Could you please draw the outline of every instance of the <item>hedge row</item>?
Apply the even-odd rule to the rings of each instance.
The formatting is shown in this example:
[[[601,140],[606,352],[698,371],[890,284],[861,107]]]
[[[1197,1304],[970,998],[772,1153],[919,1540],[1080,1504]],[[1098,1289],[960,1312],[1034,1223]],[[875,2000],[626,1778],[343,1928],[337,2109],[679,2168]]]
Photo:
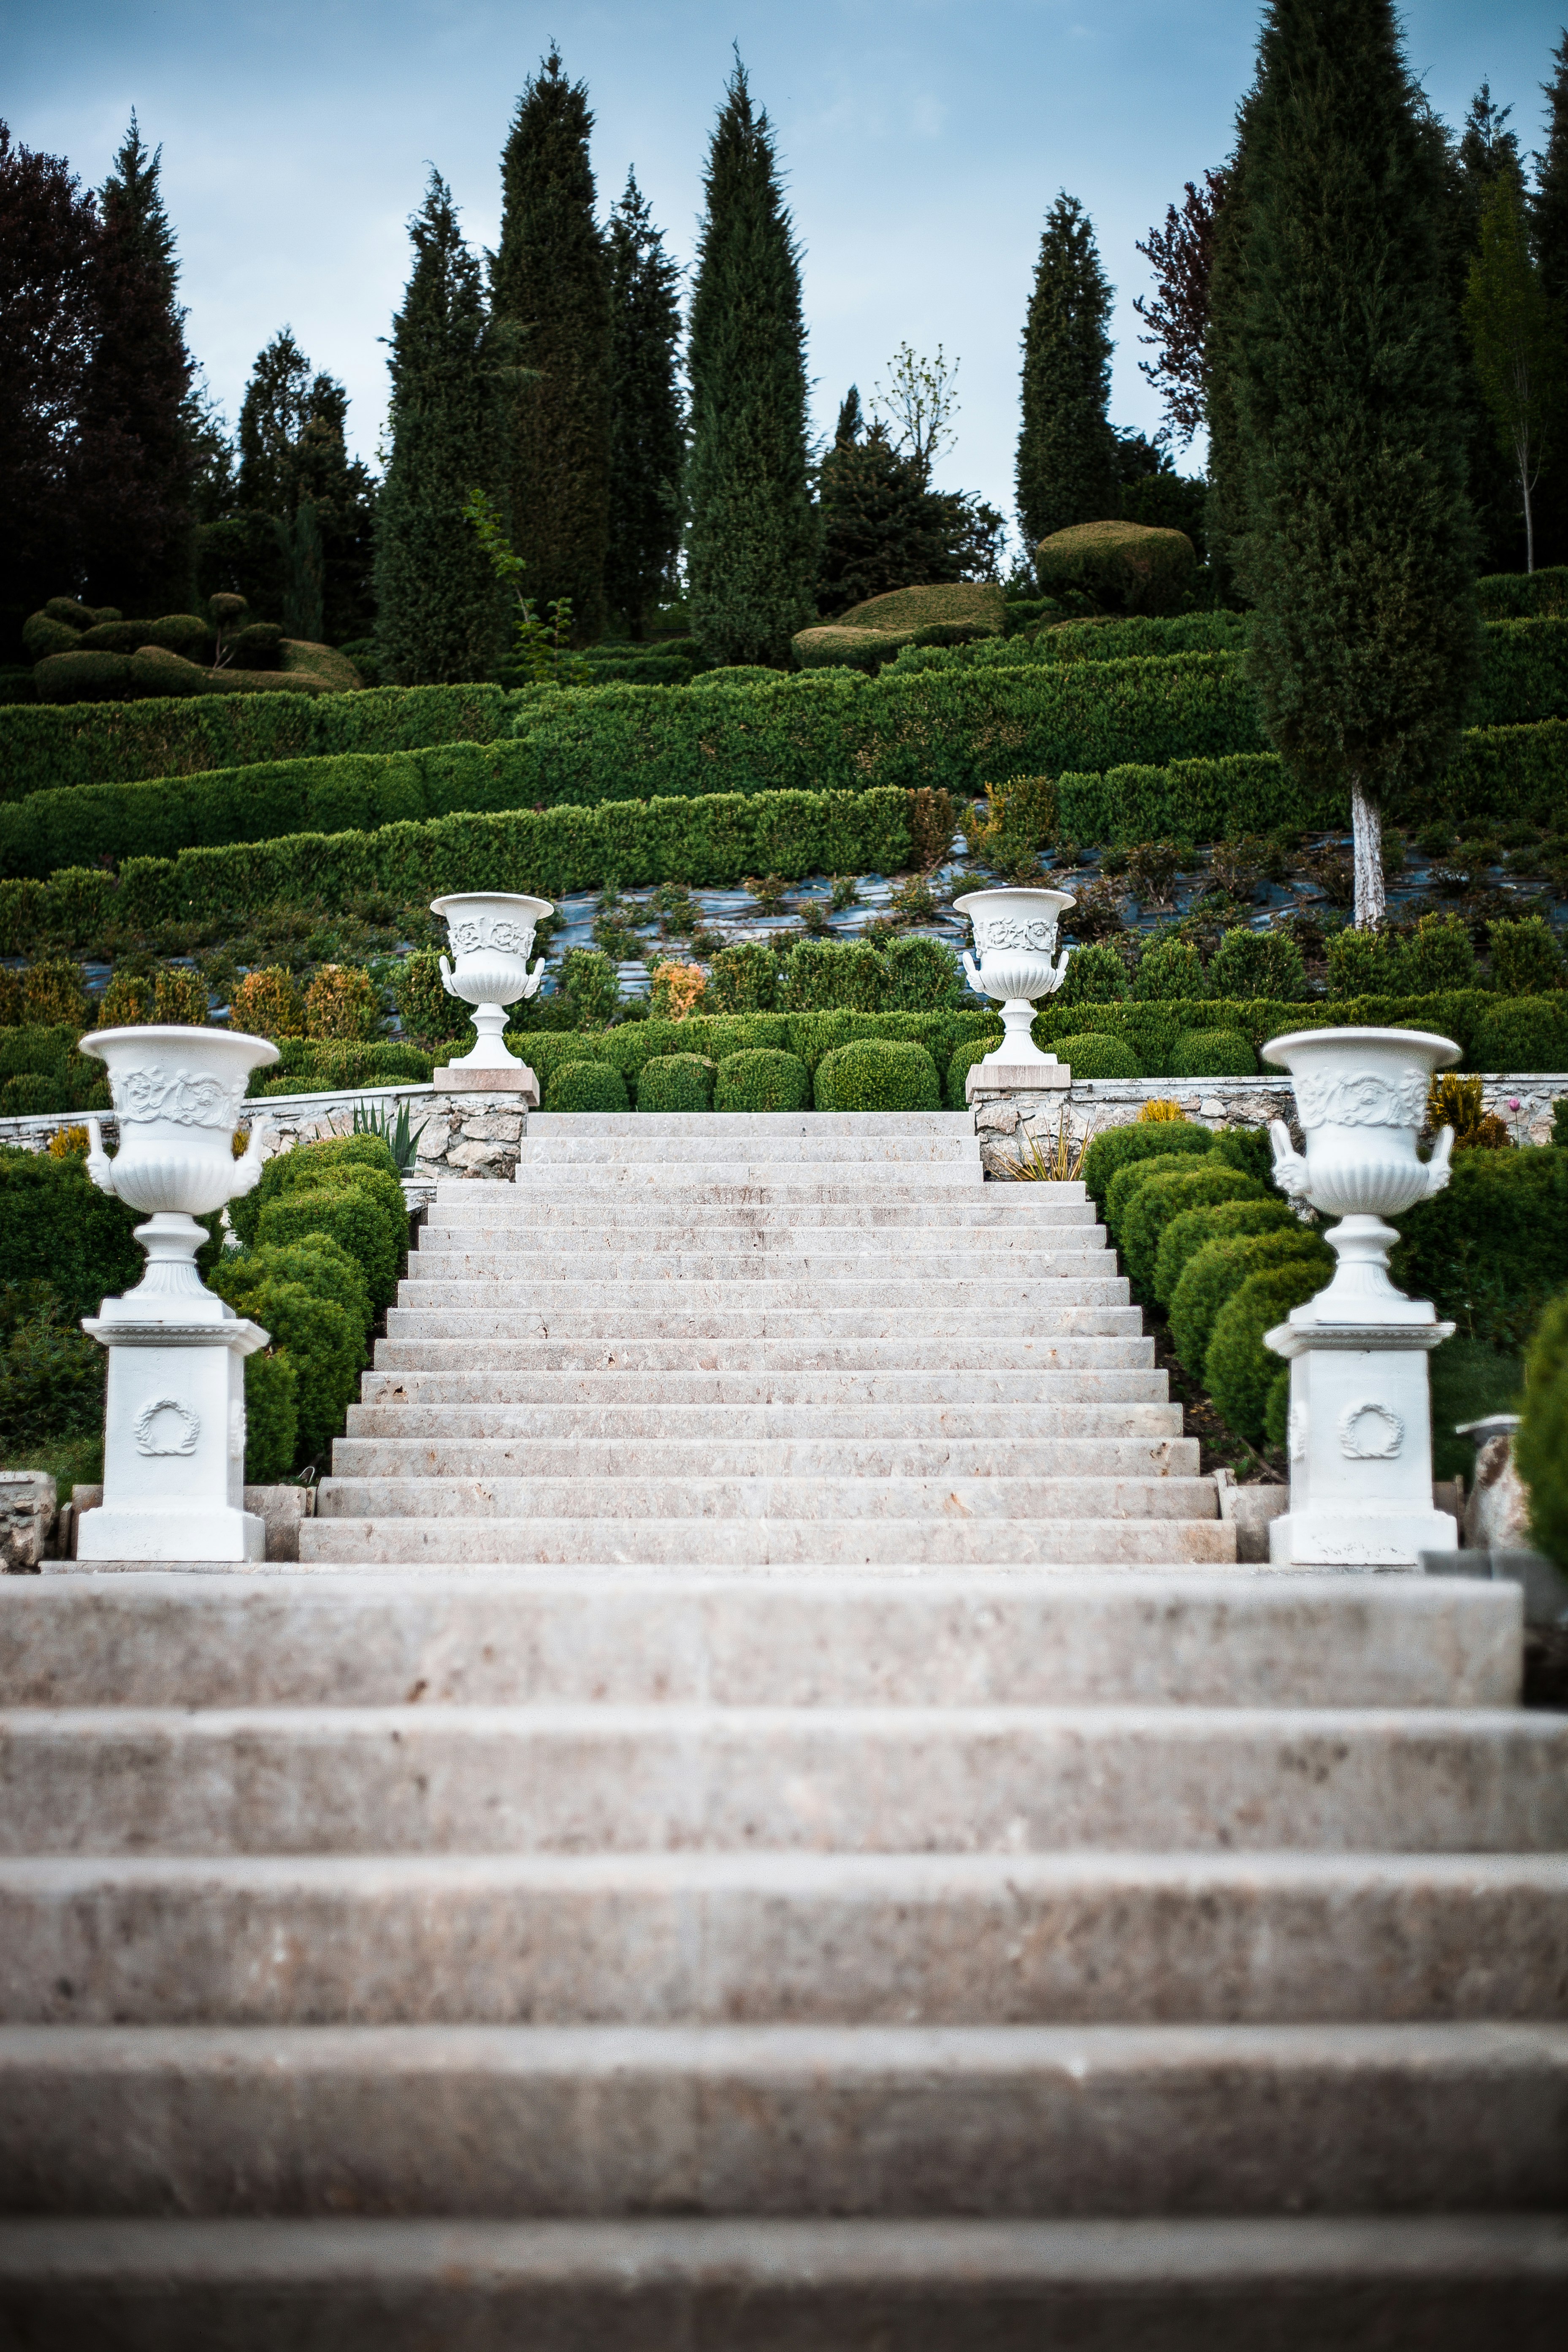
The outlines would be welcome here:
[[[1478,988],[1407,997],[1362,996],[1303,1003],[1215,998],[1048,1005],[1034,1020],[1033,1034],[1042,1047],[1055,1052],[1059,1042],[1089,1031],[1120,1038],[1131,1049],[1146,1076],[1179,1075],[1178,1050],[1202,1033],[1232,1033],[1257,1049],[1269,1037],[1305,1028],[1404,1025],[1449,1036],[1465,1048],[1465,1067],[1501,1073],[1568,1071],[1568,993],[1508,998]]]
[[[263,842],[185,850],[174,858],[129,856],[116,875],[75,866],[41,879],[0,881],[0,952],[28,953],[47,943],[87,941],[110,924],[138,930],[194,919],[235,923],[271,903],[339,905],[358,893],[379,892],[410,903],[444,892],[484,888],[536,892],[554,898],[614,879],[624,884],[677,880],[692,887],[723,887],[758,871],[795,878],[813,872],[894,872],[911,862],[911,829],[931,807],[901,788],[859,792],[770,793],[463,815],[330,835],[301,833]]]
[[[793,1055],[814,1077],[824,1057],[846,1045],[864,1040],[919,1045],[929,1054],[941,1076],[962,1046],[979,1037],[995,1043],[1003,1034],[999,1016],[981,1011],[869,1013],[841,1012],[753,1014],[727,1017],[693,1016],[682,1022],[639,1021],[596,1032],[508,1033],[508,1044],[534,1068],[545,1097],[556,1073],[573,1062],[596,1062],[616,1068],[633,1092],[646,1065],[677,1055],[700,1055],[719,1067],[733,1055],[769,1052]]]

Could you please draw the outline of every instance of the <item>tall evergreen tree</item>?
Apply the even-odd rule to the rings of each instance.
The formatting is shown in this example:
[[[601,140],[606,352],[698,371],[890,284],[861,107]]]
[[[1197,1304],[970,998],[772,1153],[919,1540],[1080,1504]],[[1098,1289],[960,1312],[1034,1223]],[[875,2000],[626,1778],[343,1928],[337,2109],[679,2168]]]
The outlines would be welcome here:
[[[1543,289],[1561,317],[1568,320],[1568,31],[1552,54],[1555,69],[1551,82],[1542,87],[1549,106],[1545,150],[1534,156],[1536,186],[1531,207],[1532,237]]]
[[[919,461],[893,446],[885,425],[879,420],[863,433],[843,429],[858,425],[858,394],[853,389],[840,412],[840,432],[821,463],[818,478],[823,539],[816,602],[823,618],[830,618],[868,599],[901,587],[957,581],[961,562],[955,548],[955,501],[928,488]]]
[[[587,144],[593,125],[585,85],[568,81],[554,48],[525,86],[502,157],[503,206],[499,247],[491,261],[491,299],[496,318],[509,323],[523,370],[513,383],[508,468],[511,540],[524,562],[527,594],[541,606],[569,597],[577,643],[603,634],[610,516],[612,331],[609,258],[595,218],[595,187]]]
[[[502,467],[495,383],[479,265],[461,236],[449,189],[433,169],[425,203],[409,225],[416,262],[391,340],[390,461],[378,506],[375,572],[378,648],[385,677],[395,684],[482,679],[495,671],[503,652],[506,606],[491,564],[462,510],[472,489],[494,490]]]
[[[369,635],[374,622],[373,576],[374,484],[363,462],[350,456],[347,442],[347,393],[341,383],[311,364],[286,325],[257,357],[240,409],[237,468],[215,521],[202,530],[201,581],[208,591],[222,586],[247,595],[258,616],[280,620],[290,635],[340,643]]]
[[[799,252],[779,184],[771,125],[765,112],[753,112],[746,75],[737,58],[711,139],[688,343],[692,427],[687,476],[689,600],[693,631],[708,656],[720,663],[784,663],[794,633],[812,621],[819,529],[811,501],[805,353]]]
[[[1547,446],[1559,425],[1564,389],[1565,358],[1562,323],[1546,294],[1539,267],[1531,253],[1524,202],[1510,174],[1500,173],[1482,210],[1479,247],[1470,268],[1465,316],[1479,375],[1503,447],[1515,470],[1523,520],[1527,573],[1535,571],[1534,496]]]
[[[1111,345],[1109,331],[1112,290],[1100,266],[1093,227],[1079,199],[1063,191],[1047,216],[1023,339],[1022,422],[1016,457],[1017,512],[1026,548],[1070,525],[1112,518],[1119,510],[1114,443],[1107,415]]]
[[[1247,511],[1244,452],[1237,408],[1237,377],[1241,357],[1240,336],[1245,294],[1242,263],[1248,211],[1248,127],[1256,101],[1256,89],[1238,109],[1236,143],[1224,169],[1225,188],[1213,224],[1202,363],[1204,414],[1208,443],[1207,484],[1204,507],[1205,552],[1220,602],[1236,603],[1243,594],[1237,574],[1237,551],[1245,530]]]
[[[1242,550],[1243,576],[1257,606],[1248,661],[1272,740],[1294,770],[1347,786],[1352,812],[1357,922],[1375,926],[1384,917],[1380,802],[1390,786],[1420,787],[1439,773],[1456,742],[1477,651],[1471,531],[1458,428],[1454,354],[1437,231],[1440,189],[1404,58],[1391,0],[1270,0],[1262,32],[1260,87],[1249,128],[1243,321],[1235,394],[1246,456],[1247,529]]]
[[[101,223],[95,271],[96,335],[83,393],[78,456],[77,492],[86,594],[95,603],[117,604],[135,617],[149,617],[185,604],[193,589],[195,530],[191,504],[195,461],[184,410],[194,371],[184,338],[184,310],[178,303],[174,242],[160,189],[161,150],[149,153],[133,114],[101,194]]]
[[[651,607],[673,593],[681,525],[681,482],[685,454],[685,412],[677,367],[680,325],[677,271],[631,172],[625,191],[611,218],[608,232],[613,331],[609,531],[605,579],[609,604],[623,615],[634,639],[643,639]]]

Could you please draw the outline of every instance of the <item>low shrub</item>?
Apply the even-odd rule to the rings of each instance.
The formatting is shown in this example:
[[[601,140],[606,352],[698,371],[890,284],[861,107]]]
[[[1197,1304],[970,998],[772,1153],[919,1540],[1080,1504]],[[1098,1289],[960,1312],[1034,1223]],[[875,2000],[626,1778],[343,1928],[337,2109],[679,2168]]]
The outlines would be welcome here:
[[[1561,988],[1568,977],[1557,936],[1551,924],[1539,915],[1514,920],[1501,919],[1491,922],[1487,929],[1493,982],[1499,991],[1510,997],[1541,993]]]
[[[367,971],[353,965],[326,964],[319,968],[305,992],[306,1034],[312,1039],[346,1039],[367,1040],[374,1036],[379,1026],[380,1008],[376,991]]]
[[[1131,983],[1125,961],[1108,941],[1092,941],[1073,947],[1061,987],[1047,1001],[1052,1013],[1058,1013],[1088,1003],[1100,1004],[1126,1001],[1131,993]]]
[[[1239,925],[1226,932],[1209,962],[1205,993],[1231,1000],[1271,999],[1285,1003],[1306,1000],[1311,992],[1300,947],[1289,933],[1279,930],[1259,931]]]
[[[1131,989],[1132,997],[1142,1000],[1200,999],[1209,992],[1201,957],[1193,941],[1172,936],[1152,940],[1140,957]]]
[[[433,1073],[430,1055],[403,1042],[287,1037],[279,1040],[279,1063],[252,1073],[248,1094],[263,1097],[396,1085],[428,1083]]]
[[[325,1287],[320,1246],[328,1237],[317,1235],[318,1250],[313,1255],[301,1240],[289,1248],[264,1246],[252,1253],[227,1254],[215,1270],[209,1285],[242,1316],[248,1317],[268,1331],[273,1350],[283,1350],[295,1370],[296,1447],[306,1462],[321,1457],[342,1429],[364,1354],[364,1328],[358,1318]],[[346,1255],[331,1244],[335,1260]]]
[[[624,1113],[629,1107],[626,1082],[619,1070],[598,1060],[568,1060],[551,1076],[543,1107],[552,1112]]]
[[[1077,1080],[1118,1079],[1138,1079],[1146,1075],[1139,1059],[1123,1040],[1104,1033],[1085,1031],[1058,1041],[1052,1048],[1058,1059],[1068,1066]]]
[[[931,1111],[941,1108],[941,1083],[934,1059],[923,1046],[915,1044],[867,1039],[844,1045],[826,1055],[818,1065],[813,1080],[816,1108],[825,1111]]]
[[[1131,1188],[1120,1219],[1117,1241],[1131,1282],[1137,1296],[1147,1300],[1152,1294],[1159,1245],[1166,1224],[1185,1211],[1237,1201],[1262,1202],[1267,1197],[1264,1188],[1254,1179],[1218,1161],[1213,1152],[1191,1166],[1179,1161],[1162,1171],[1156,1161],[1141,1164],[1151,1171],[1144,1181]]]
[[[1058,596],[1073,592],[1089,596],[1097,605],[1129,614],[1167,614],[1174,611],[1195,570],[1196,556],[1191,541],[1180,531],[1123,521],[1101,521],[1071,526],[1045,538],[1035,550],[1034,569],[1042,593]]]
[[[1264,1345],[1264,1334],[1323,1287],[1326,1277],[1321,1267],[1305,1257],[1299,1263],[1291,1262],[1250,1274],[1218,1311],[1205,1360],[1203,1381],[1221,1417],[1238,1435],[1257,1441],[1265,1437],[1265,1410],[1279,1370],[1280,1360]]]
[[[407,1240],[407,1212],[390,1146],[380,1137],[362,1133],[303,1145],[269,1158],[253,1192],[229,1204],[229,1222],[243,1245],[292,1243],[318,1231],[328,1235],[361,1267],[373,1309],[390,1304]],[[310,1214],[299,1213],[289,1204],[308,1192]]]
[[[727,1056],[719,1064],[713,1107],[721,1112],[797,1112],[810,1108],[812,1099],[812,1076],[804,1060],[785,1050],[756,1048]]]
[[[35,963],[22,976],[20,1024],[43,1027],[71,1026],[80,1029],[91,1024],[91,1008],[81,968],[68,960],[57,959]]]
[[[291,973],[284,966],[254,969],[242,979],[232,993],[229,1009],[229,1024],[234,1029],[273,1040],[305,1034],[305,1001]]]
[[[1169,1308],[1181,1276],[1190,1260],[1211,1240],[1247,1238],[1266,1234],[1307,1232],[1286,1200],[1255,1194],[1183,1209],[1165,1223],[1160,1235],[1151,1288],[1155,1303]]]
[[[645,1112],[705,1112],[713,1107],[715,1065],[709,1057],[694,1053],[655,1056],[643,1065],[637,1080],[637,1108]]]
[[[972,845],[982,856],[1005,874],[1033,873],[1037,867],[1040,852],[1058,834],[1058,804],[1055,784],[1051,776],[1019,776],[985,786],[985,819],[973,830]]]
[[[4,1259],[0,1263],[0,1295],[15,1286],[43,1284],[57,1303],[60,1322],[72,1327],[83,1316],[97,1315],[104,1297],[118,1295],[140,1280],[145,1265],[142,1252],[132,1234],[142,1215],[90,1183],[82,1159],[0,1149],[0,1230],[5,1235]]]
[[[944,1090],[948,1108],[963,1111],[968,1106],[966,1090],[968,1072],[994,1049],[999,1040],[995,1035],[985,1035],[969,1041],[954,1048],[948,1061]]]
[[[209,1009],[209,990],[201,973],[188,968],[164,968],[150,977],[116,972],[106,990],[99,1009],[100,1028],[151,1024],[206,1025]]]
[[[1568,1150],[1547,1147],[1458,1152],[1446,1190],[1402,1213],[1400,1240],[1390,1259],[1393,1279],[1408,1296],[1431,1299],[1441,1318],[1454,1320],[1462,1337],[1511,1349],[1521,1348],[1550,1297],[1568,1282]]]
[[[1237,1032],[1219,1030],[1188,1030],[1178,1035],[1171,1056],[1170,1074],[1178,1077],[1247,1076],[1258,1075],[1258,1057],[1247,1037]]]
[[[1478,1021],[1467,1056],[1477,1069],[1496,1074],[1568,1071],[1568,994],[1560,992],[1551,995],[1535,995],[1499,1002]]]
[[[1543,1313],[1525,1359],[1525,1387],[1521,1423],[1513,1450],[1519,1472],[1530,1492],[1530,1524],[1532,1541],[1549,1558],[1568,1570],[1568,1292],[1552,1300]]]
[[[1278,1229],[1253,1235],[1219,1235],[1193,1253],[1173,1288],[1169,1314],[1172,1342],[1180,1362],[1193,1377],[1205,1381],[1208,1349],[1221,1311],[1236,1291],[1252,1276],[1301,1264],[1312,1271],[1311,1286],[1302,1296],[1311,1296],[1332,1277],[1333,1258],[1320,1236],[1299,1225],[1295,1230]]]
[[[16,1321],[0,1311],[0,1452],[6,1456],[63,1438],[88,1436],[102,1429],[106,1377],[107,1352],[59,1313],[58,1297],[40,1283],[29,1303],[37,1310]]]
[[[1097,1137],[1090,1144],[1083,1164],[1082,1180],[1102,1214],[1110,1181],[1122,1167],[1136,1161],[1161,1156],[1208,1152],[1215,1141],[1211,1130],[1196,1124],[1166,1120],[1150,1123],[1140,1120],[1130,1125],[1115,1128]]]
[[[1478,609],[1483,622],[1568,614],[1568,566],[1545,566],[1531,573],[1485,574],[1476,582]]]
[[[744,941],[721,949],[711,960],[705,999],[718,1014],[732,1016],[773,1010],[779,978],[779,956],[770,942]]]
[[[246,1442],[244,1472],[246,1484],[262,1486],[279,1484],[287,1478],[298,1457],[298,1379],[295,1366],[286,1350],[255,1352],[245,1360]]]
[[[1105,1192],[1103,1217],[1110,1240],[1120,1247],[1122,1220],[1135,1192],[1152,1178],[1189,1165],[1195,1155],[1189,1156],[1175,1140],[1169,1150],[1127,1157],[1110,1176]],[[1173,1138],[1179,1138],[1183,1130],[1169,1122],[1162,1131]]]

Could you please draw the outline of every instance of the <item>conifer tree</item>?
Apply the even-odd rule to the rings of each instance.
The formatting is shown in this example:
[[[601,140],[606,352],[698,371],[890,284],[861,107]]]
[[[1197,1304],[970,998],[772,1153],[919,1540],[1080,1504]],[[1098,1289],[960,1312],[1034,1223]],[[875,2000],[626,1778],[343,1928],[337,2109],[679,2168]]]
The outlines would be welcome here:
[[[609,259],[595,217],[595,186],[587,146],[593,124],[584,84],[569,82],[553,47],[521,97],[502,161],[503,206],[500,243],[490,267],[492,311],[510,328],[511,348],[522,364],[511,388],[507,478],[511,541],[526,567],[527,593],[538,608],[569,597],[576,642],[589,642],[603,633],[610,509],[612,339]]]
[[[94,270],[96,331],[83,393],[77,452],[77,490],[85,592],[92,603],[116,604],[134,617],[149,617],[186,604],[193,589],[195,528],[190,504],[195,463],[184,413],[194,369],[185,347],[173,233],[159,188],[162,150],[148,152],[133,113],[101,194],[101,221]]]
[[[1237,549],[1246,527],[1246,487],[1244,456],[1237,412],[1237,375],[1240,359],[1239,331],[1244,299],[1242,263],[1247,212],[1248,124],[1255,91],[1238,110],[1236,143],[1225,168],[1225,189],[1214,222],[1203,357],[1204,412],[1208,441],[1207,485],[1204,510],[1205,551],[1220,601],[1229,604],[1241,593],[1237,575]]]
[[[1542,87],[1549,105],[1546,149],[1534,157],[1536,185],[1531,210],[1532,238],[1543,289],[1561,318],[1568,319],[1568,31],[1552,54],[1555,69],[1551,82]]]
[[[685,414],[677,368],[680,322],[677,289],[679,276],[632,174],[608,225],[613,334],[612,421],[606,593],[611,605],[622,614],[634,639],[642,640],[651,607],[673,593],[681,523],[681,482],[685,454]]]
[[[1512,461],[1523,519],[1527,574],[1535,571],[1534,496],[1544,454],[1560,419],[1564,388],[1564,351],[1562,326],[1545,292],[1539,267],[1531,251],[1524,202],[1510,174],[1499,174],[1482,212],[1479,249],[1469,270],[1465,316],[1479,379],[1505,452]]]
[[[1273,742],[1294,770],[1348,788],[1353,822],[1357,924],[1376,925],[1384,917],[1380,803],[1389,787],[1421,788],[1442,770],[1456,740],[1477,651],[1471,535],[1458,425],[1454,353],[1437,232],[1440,186],[1402,52],[1391,0],[1270,0],[1261,39],[1259,87],[1248,126],[1242,328],[1232,361],[1238,425],[1245,450],[1247,529],[1241,551],[1243,579],[1257,606],[1248,660]]]
[[[463,511],[472,489],[494,490],[500,468],[496,390],[479,263],[461,236],[449,189],[433,169],[424,205],[408,225],[416,258],[402,310],[394,320],[391,353],[390,460],[377,510],[375,572],[378,648],[384,674],[391,683],[457,682],[487,677],[499,666],[504,641],[504,604],[493,571]]]
[[[1111,348],[1108,329],[1112,294],[1100,265],[1091,223],[1079,200],[1063,191],[1047,216],[1023,337],[1022,422],[1016,457],[1017,512],[1027,549],[1069,525],[1110,519],[1119,512],[1114,443],[1107,416]]]
[[[691,430],[687,478],[689,598],[693,632],[710,657],[721,663],[784,663],[794,633],[812,621],[819,529],[811,502],[805,341],[798,250],[780,189],[771,126],[765,112],[754,112],[743,68],[737,59],[710,142],[689,341]]]

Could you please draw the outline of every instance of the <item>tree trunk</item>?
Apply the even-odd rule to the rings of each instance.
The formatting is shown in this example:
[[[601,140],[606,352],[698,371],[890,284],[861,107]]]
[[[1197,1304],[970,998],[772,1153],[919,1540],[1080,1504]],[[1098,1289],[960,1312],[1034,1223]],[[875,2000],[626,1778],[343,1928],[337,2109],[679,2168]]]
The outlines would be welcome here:
[[[1533,574],[1533,525],[1531,498],[1531,486],[1526,463],[1521,461],[1521,488],[1527,546],[1527,574]]]
[[[1369,793],[1361,776],[1352,777],[1351,789],[1353,841],[1354,921],[1358,929],[1376,929],[1384,922],[1387,908],[1381,856],[1381,813],[1375,798]]]

